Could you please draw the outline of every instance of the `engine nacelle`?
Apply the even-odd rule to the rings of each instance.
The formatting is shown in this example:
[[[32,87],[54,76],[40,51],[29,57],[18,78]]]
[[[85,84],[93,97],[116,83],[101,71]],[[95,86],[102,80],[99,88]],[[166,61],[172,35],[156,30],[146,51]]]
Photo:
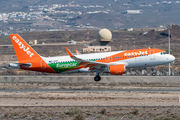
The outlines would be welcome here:
[[[115,75],[121,75],[126,73],[126,68],[124,64],[119,64],[121,65],[115,65],[109,66],[109,70],[110,74]]]

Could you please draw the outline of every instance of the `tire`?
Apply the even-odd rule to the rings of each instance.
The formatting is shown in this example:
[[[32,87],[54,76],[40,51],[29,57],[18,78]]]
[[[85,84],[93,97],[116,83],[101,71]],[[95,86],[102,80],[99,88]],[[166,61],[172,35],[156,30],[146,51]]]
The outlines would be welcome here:
[[[101,77],[99,76],[95,76],[94,79],[96,82],[101,80]]]

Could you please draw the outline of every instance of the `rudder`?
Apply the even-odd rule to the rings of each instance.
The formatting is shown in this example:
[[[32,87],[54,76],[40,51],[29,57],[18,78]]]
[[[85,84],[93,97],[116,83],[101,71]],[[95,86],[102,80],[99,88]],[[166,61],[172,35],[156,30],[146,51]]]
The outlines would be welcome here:
[[[37,71],[44,72],[55,73],[55,72],[42,58],[23,38],[21,38],[21,36],[17,34],[10,34],[11,41],[13,45],[18,61],[19,64],[21,69]],[[30,67],[25,67],[25,66],[29,66]],[[45,66],[47,67],[44,67]]]
[[[24,61],[32,59],[39,57],[40,57],[34,49],[30,46],[29,46],[25,40],[24,41],[22,37],[21,39],[21,36],[17,34],[11,34],[10,36],[15,52],[17,56],[18,61]]]

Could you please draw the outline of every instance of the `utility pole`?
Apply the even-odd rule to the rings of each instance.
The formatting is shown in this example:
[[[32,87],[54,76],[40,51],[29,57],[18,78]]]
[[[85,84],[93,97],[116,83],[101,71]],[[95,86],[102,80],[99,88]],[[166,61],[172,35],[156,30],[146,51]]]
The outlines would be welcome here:
[[[89,29],[87,29],[87,41],[89,41]]]
[[[169,24],[167,25],[168,31],[168,51],[170,55],[170,39],[171,35],[170,34],[170,30],[172,26]],[[169,77],[171,75],[170,64],[169,62]]]

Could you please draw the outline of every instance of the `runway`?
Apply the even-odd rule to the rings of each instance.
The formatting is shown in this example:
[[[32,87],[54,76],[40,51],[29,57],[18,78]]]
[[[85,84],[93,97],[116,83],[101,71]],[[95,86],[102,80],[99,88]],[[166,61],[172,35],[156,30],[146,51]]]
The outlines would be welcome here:
[[[92,107],[105,108],[103,107],[108,108],[117,108],[115,107],[120,108],[132,108],[130,107],[137,108],[145,108],[143,107],[150,108],[180,108],[180,106],[0,106],[0,107],[4,107],[9,108],[7,107],[12,108],[10,107],[18,108],[16,107],[23,108],[28,108],[26,107],[31,108],[31,107],[34,108],[39,108],[40,107],[45,108],[49,107],[50,108],[57,108],[62,107],[60,108],[65,107],[72,107],[70,108],[75,107],[79,107],[79,108],[83,107],[87,107],[94,108]]]
[[[153,83],[170,84],[176,84],[174,85],[180,84],[180,76],[112,76],[114,75],[108,76],[101,76],[101,81],[97,82],[94,81],[94,76],[85,75],[77,76],[71,76],[61,75],[57,76],[49,75],[31,75],[25,76],[19,75],[21,76],[15,75],[11,75],[7,76],[7,75],[5,76],[0,76],[0,83],[11,83],[24,82],[28,83],[37,82],[49,82],[60,83],[58,82],[65,83],[88,83],[86,84],[93,83],[106,84],[117,83],[121,84],[126,83],[145,83],[149,84]]]
[[[105,91],[110,92],[180,92],[180,89],[0,89],[0,92],[107,92]]]

